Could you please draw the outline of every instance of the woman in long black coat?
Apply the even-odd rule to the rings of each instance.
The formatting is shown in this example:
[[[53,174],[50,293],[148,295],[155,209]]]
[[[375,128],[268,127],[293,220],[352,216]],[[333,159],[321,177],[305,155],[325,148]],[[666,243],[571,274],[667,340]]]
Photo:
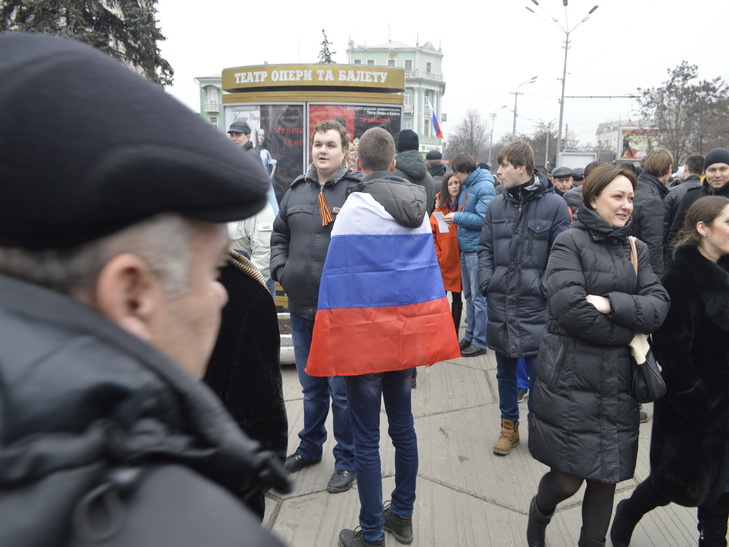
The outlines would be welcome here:
[[[635,183],[632,172],[604,164],[591,172],[584,183],[578,218],[569,229],[557,237],[551,251],[547,269],[548,322],[546,335],[539,351],[534,395],[534,415],[529,432],[529,448],[534,457],[549,467],[530,506],[527,539],[530,547],[543,546],[546,528],[558,503],[574,495],[583,482],[587,482],[583,505],[583,522],[579,546],[603,546],[609,525],[616,483],[633,476],[637,456],[639,408],[631,393],[633,362],[629,345],[636,333],[650,334],[660,326],[670,306],[667,294],[652,270],[647,246],[637,240],[638,268],[637,277],[631,259],[631,247],[628,239]]]
[[[727,520],[729,513],[729,381],[729,273],[717,264],[720,258],[729,255],[729,199],[717,195],[696,200],[687,213],[682,230],[677,237],[674,259],[661,278],[671,298],[671,307],[664,325],[653,335],[654,353],[662,368],[668,394],[655,403],[650,455],[651,471],[649,477],[638,486],[630,498],[619,502],[611,532],[613,546],[628,546],[635,526],[645,513],[656,507],[673,502],[686,506],[697,506],[701,547],[726,546]]]

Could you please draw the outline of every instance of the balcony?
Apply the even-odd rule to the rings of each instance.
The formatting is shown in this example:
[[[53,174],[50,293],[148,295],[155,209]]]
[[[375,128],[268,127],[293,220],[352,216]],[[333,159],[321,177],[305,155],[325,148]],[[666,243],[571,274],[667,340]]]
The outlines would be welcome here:
[[[411,104],[407,104],[403,106],[404,110],[404,113],[407,114],[412,114],[413,112],[413,105]]]
[[[434,73],[428,73],[424,70],[415,69],[417,70],[406,70],[405,73],[406,80],[409,79],[422,79],[431,80],[440,82],[444,81],[442,76]]]
[[[206,101],[204,104],[205,112],[219,112],[220,108],[220,103],[217,101]]]

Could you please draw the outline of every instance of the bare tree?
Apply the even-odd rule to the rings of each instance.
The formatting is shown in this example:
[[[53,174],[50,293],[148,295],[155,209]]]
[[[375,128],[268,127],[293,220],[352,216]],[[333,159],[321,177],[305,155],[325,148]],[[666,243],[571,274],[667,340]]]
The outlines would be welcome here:
[[[670,150],[678,163],[689,154],[702,154],[717,146],[724,146],[726,135],[729,129],[729,90],[726,83],[719,77],[712,80],[697,81],[699,68],[684,61],[673,70],[668,69],[669,78],[658,88],[638,89],[642,96],[639,100],[643,115],[655,121],[659,131],[659,143]]]
[[[445,156],[450,162],[460,153],[467,153],[471,155],[478,161],[485,161],[488,155],[488,143],[489,137],[487,124],[483,120],[477,109],[469,108],[463,120],[457,125],[455,129],[448,137],[447,146],[445,152]]]

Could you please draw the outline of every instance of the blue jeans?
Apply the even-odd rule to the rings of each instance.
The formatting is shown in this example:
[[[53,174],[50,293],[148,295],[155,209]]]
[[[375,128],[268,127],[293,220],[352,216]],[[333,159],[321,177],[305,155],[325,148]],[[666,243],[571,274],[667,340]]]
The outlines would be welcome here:
[[[497,377],[501,418],[515,421],[519,421],[519,412],[517,392],[517,370],[519,358],[505,356],[496,351],[495,353],[497,364]],[[536,355],[532,355],[523,358],[525,362],[527,373],[529,377],[529,390],[532,390],[536,373]],[[531,396],[527,399],[528,409],[528,417],[530,420],[533,415],[533,397]]]
[[[276,292],[276,283],[273,279],[269,277],[266,281],[266,286],[269,292],[275,300]]]
[[[483,349],[487,347],[486,339],[487,309],[486,298],[480,293],[478,281],[478,252],[463,252],[461,255],[461,264],[463,293],[466,300],[467,324],[464,339],[470,341],[472,345]]]
[[[360,523],[365,540],[372,542],[382,537],[384,530],[381,463],[379,451],[381,398],[383,399],[388,419],[388,432],[395,448],[395,487],[391,495],[390,511],[398,516],[408,516],[413,513],[418,467],[418,451],[411,406],[411,378],[413,369],[347,377],[348,397],[356,457],[356,469],[360,502]]]
[[[517,374],[517,388],[529,390],[529,377],[528,373],[526,369],[526,365],[525,358],[521,357],[518,359]]]
[[[312,338],[314,322],[291,313],[290,319],[296,366],[304,398],[304,428],[299,432],[300,444],[296,451],[301,457],[307,460],[316,461],[322,459],[323,445],[327,437],[325,422],[329,411],[330,397],[333,413],[333,434],[337,442],[333,451],[336,469],[351,471],[355,470],[352,430],[347,402],[346,383],[342,376],[324,377],[314,377],[305,372]]]

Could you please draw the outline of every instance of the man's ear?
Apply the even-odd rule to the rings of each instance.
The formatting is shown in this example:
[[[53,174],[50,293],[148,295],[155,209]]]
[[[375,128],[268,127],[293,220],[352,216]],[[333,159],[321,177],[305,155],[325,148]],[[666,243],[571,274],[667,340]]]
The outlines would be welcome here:
[[[396,159],[393,158],[393,159],[390,165],[388,170],[390,171],[394,171],[396,168]]]
[[[160,280],[141,258],[128,252],[114,257],[104,265],[98,276],[92,295],[92,306],[123,329],[146,341],[152,341],[151,322],[156,311],[160,297],[164,297]]]

